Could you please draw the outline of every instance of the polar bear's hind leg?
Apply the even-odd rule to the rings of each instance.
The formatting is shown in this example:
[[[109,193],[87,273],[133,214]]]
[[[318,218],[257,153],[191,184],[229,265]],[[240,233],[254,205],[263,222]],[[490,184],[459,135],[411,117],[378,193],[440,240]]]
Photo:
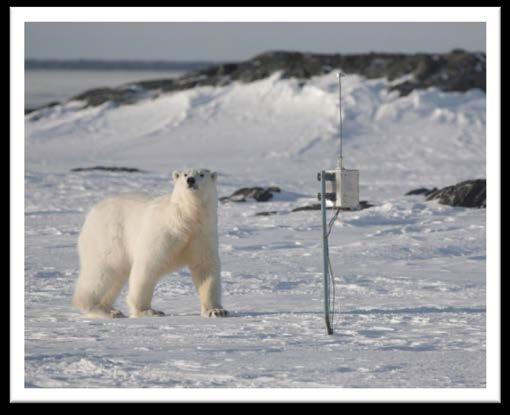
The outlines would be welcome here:
[[[115,318],[125,316],[118,310],[112,308],[113,303],[117,297],[125,281],[117,276],[111,269],[97,269],[95,273],[90,270],[82,269],[81,273],[76,285],[72,304],[90,317],[102,318],[109,317]]]
[[[118,278],[113,278],[111,287],[107,291],[100,301],[100,305],[106,309],[109,309],[117,311],[124,317],[124,316],[120,311],[113,309],[113,305],[123,287],[128,279],[128,275]],[[118,317],[116,315],[111,317]]]

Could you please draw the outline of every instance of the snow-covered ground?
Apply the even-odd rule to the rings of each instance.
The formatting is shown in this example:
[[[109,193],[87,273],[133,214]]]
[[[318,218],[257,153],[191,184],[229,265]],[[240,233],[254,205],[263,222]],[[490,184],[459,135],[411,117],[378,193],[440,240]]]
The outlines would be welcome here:
[[[313,202],[319,189],[316,172],[335,166],[338,128],[336,74],[314,78],[301,87],[296,80],[280,80],[278,75],[254,83],[202,88],[149,98],[134,105],[115,107],[109,104],[77,111],[79,102],[49,109],[26,120],[25,233],[25,385],[34,387],[486,387],[485,209],[452,208],[424,200],[423,196],[405,197],[404,193],[416,187],[442,187],[467,179],[485,177],[485,93],[475,90],[465,93],[443,93],[435,89],[416,91],[405,97],[387,93],[387,80],[366,80],[357,76],[343,77],[344,153],[346,167],[360,169],[360,198],[377,205],[367,210],[341,213],[331,234],[330,247],[336,283],[335,335],[326,336],[322,312],[322,268],[320,212],[314,211],[287,213],[290,209]],[[275,200],[263,203],[226,203],[219,206],[220,249],[225,307],[232,313],[230,319],[200,319],[198,299],[187,270],[168,276],[157,287],[153,306],[168,315],[160,318],[92,320],[81,317],[69,304],[78,271],[77,238],[87,210],[104,196],[129,191],[144,191],[156,194],[171,191],[170,171],[189,166],[217,170],[220,197],[241,187],[277,185],[284,191]],[[139,167],[147,173],[70,172],[70,168],[102,165]],[[281,214],[255,217],[256,212],[276,210]],[[116,305],[125,312],[124,290]]]

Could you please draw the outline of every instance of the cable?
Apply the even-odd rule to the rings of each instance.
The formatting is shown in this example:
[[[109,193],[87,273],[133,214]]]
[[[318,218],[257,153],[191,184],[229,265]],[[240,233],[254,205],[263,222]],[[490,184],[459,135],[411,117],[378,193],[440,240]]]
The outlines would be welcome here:
[[[327,236],[328,238],[332,230],[334,222],[335,222],[341,209],[342,208],[338,208],[333,216],[330,220],[328,224],[328,229]]]
[[[328,257],[329,267],[329,273],[332,290],[332,294],[329,299],[330,311],[330,318],[331,326],[333,329],[334,325],[335,304],[336,294],[335,284],[334,277],[331,262]]]

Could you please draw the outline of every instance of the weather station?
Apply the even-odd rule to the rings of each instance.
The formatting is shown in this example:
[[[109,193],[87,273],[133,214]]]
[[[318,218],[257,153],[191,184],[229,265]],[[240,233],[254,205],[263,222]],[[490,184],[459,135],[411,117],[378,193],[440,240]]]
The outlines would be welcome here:
[[[333,323],[335,294],[334,287],[334,278],[329,253],[329,236],[340,211],[343,210],[357,210],[359,207],[359,170],[345,169],[343,165],[342,132],[343,125],[342,118],[342,93],[341,80],[345,75],[340,72],[337,75],[338,79],[339,97],[339,142],[337,164],[335,170],[322,170],[318,175],[318,179],[322,185],[318,197],[321,206],[322,228],[323,266],[324,292],[324,309],[326,328],[329,335],[333,334]],[[327,200],[332,208],[336,210],[332,218],[327,222]]]

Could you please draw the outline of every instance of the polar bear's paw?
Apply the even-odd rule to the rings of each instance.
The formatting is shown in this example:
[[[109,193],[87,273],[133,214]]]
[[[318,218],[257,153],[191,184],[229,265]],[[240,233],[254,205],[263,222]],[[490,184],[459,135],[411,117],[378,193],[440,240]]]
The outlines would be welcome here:
[[[148,310],[143,310],[137,311],[131,314],[131,317],[151,317],[155,316],[158,317],[165,316],[165,314],[164,312],[152,309],[146,309]]]
[[[214,309],[209,309],[202,312],[202,316],[211,318],[212,317],[225,317],[228,315],[228,311],[222,308],[212,308]]]
[[[124,318],[126,317],[120,310],[114,309],[112,308],[109,313],[111,318]]]
[[[109,308],[101,307],[98,306],[91,309],[87,312],[86,311],[85,316],[88,318],[96,319],[115,318],[122,318],[126,317],[121,311],[113,308]]]

